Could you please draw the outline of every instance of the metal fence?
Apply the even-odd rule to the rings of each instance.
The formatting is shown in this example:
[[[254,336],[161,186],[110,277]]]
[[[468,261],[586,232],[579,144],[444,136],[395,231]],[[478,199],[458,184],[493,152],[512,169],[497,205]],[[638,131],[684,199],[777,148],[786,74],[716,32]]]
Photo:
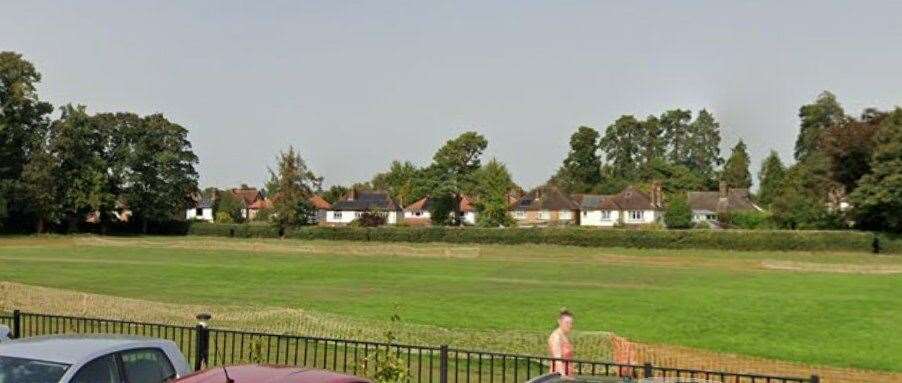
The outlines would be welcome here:
[[[446,346],[423,346],[294,335],[250,332],[211,328],[205,325],[185,326],[19,312],[15,311],[12,316],[0,314],[0,323],[9,326],[15,338],[45,335],[76,333],[80,334],[103,333],[138,335],[165,339],[175,342],[195,368],[243,363],[257,363],[300,366],[325,369],[362,376],[370,376],[379,360],[393,355],[408,370],[408,382],[415,383],[520,383],[548,372],[555,361],[565,363],[579,375],[643,378],[655,377],[701,379],[728,383],[819,383],[819,376],[801,377],[775,376],[662,367],[649,364],[622,364],[600,361],[554,359],[546,357],[457,349]]]

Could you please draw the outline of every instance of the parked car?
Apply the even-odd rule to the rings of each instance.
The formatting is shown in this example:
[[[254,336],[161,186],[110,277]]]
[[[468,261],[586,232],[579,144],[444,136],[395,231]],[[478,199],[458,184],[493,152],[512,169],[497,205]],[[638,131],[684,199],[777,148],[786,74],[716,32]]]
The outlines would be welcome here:
[[[190,371],[186,361],[174,342],[144,337],[108,335],[54,335],[19,339],[0,343],[0,383],[163,383],[187,375]]]
[[[192,374],[177,380],[176,383],[258,383],[262,382],[271,383],[370,383],[369,380],[351,375],[342,374],[324,370],[303,368],[250,364],[213,368]]]

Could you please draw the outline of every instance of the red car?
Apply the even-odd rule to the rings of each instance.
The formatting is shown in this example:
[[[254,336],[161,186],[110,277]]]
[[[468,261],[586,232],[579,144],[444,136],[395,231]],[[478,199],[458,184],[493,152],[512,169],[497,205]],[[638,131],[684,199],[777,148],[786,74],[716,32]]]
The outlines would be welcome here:
[[[174,381],[176,383],[371,383],[370,381],[356,376],[337,373],[324,370],[292,367],[249,364],[243,365],[220,367],[212,368],[194,373]]]

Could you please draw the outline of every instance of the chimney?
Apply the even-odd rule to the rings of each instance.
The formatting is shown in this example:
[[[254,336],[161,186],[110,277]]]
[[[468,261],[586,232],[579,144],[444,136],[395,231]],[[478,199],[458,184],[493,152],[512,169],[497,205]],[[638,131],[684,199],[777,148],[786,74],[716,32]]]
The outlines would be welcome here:
[[[727,198],[728,196],[728,186],[726,182],[724,181],[720,181],[719,186],[719,197],[722,198]]]
[[[654,181],[652,184],[652,202],[654,206],[659,208],[663,207],[663,194],[662,183],[659,181]]]

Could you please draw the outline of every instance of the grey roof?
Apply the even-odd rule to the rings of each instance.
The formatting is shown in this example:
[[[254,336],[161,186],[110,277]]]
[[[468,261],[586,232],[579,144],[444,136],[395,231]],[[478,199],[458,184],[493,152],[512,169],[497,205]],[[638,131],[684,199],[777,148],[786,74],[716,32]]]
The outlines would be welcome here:
[[[565,193],[555,186],[541,186],[531,191],[517,200],[510,208],[514,210],[577,210],[581,207]]]
[[[654,204],[651,197],[647,194],[631,186],[627,186],[624,190],[617,194],[611,195],[582,194],[574,195],[574,199],[579,203],[580,209],[585,210],[659,210]]]
[[[157,346],[166,341],[147,337],[116,335],[60,335],[33,337],[14,340],[0,343],[0,355],[14,357],[39,360],[69,364],[75,364],[88,361],[85,358],[92,359],[96,356],[125,349]]]
[[[619,210],[620,206],[616,204],[616,195],[579,194],[577,194],[572,197],[579,205],[581,210]]]
[[[379,191],[359,191],[350,193],[340,200],[332,204],[331,210],[336,211],[361,211],[370,210],[397,211],[401,210],[395,202],[390,197],[387,192]]]
[[[722,198],[720,192],[716,191],[696,191],[687,193],[688,204],[692,210],[699,211],[721,212],[726,211],[738,211],[761,210],[758,206],[752,202],[747,189],[730,189],[726,196]]]

